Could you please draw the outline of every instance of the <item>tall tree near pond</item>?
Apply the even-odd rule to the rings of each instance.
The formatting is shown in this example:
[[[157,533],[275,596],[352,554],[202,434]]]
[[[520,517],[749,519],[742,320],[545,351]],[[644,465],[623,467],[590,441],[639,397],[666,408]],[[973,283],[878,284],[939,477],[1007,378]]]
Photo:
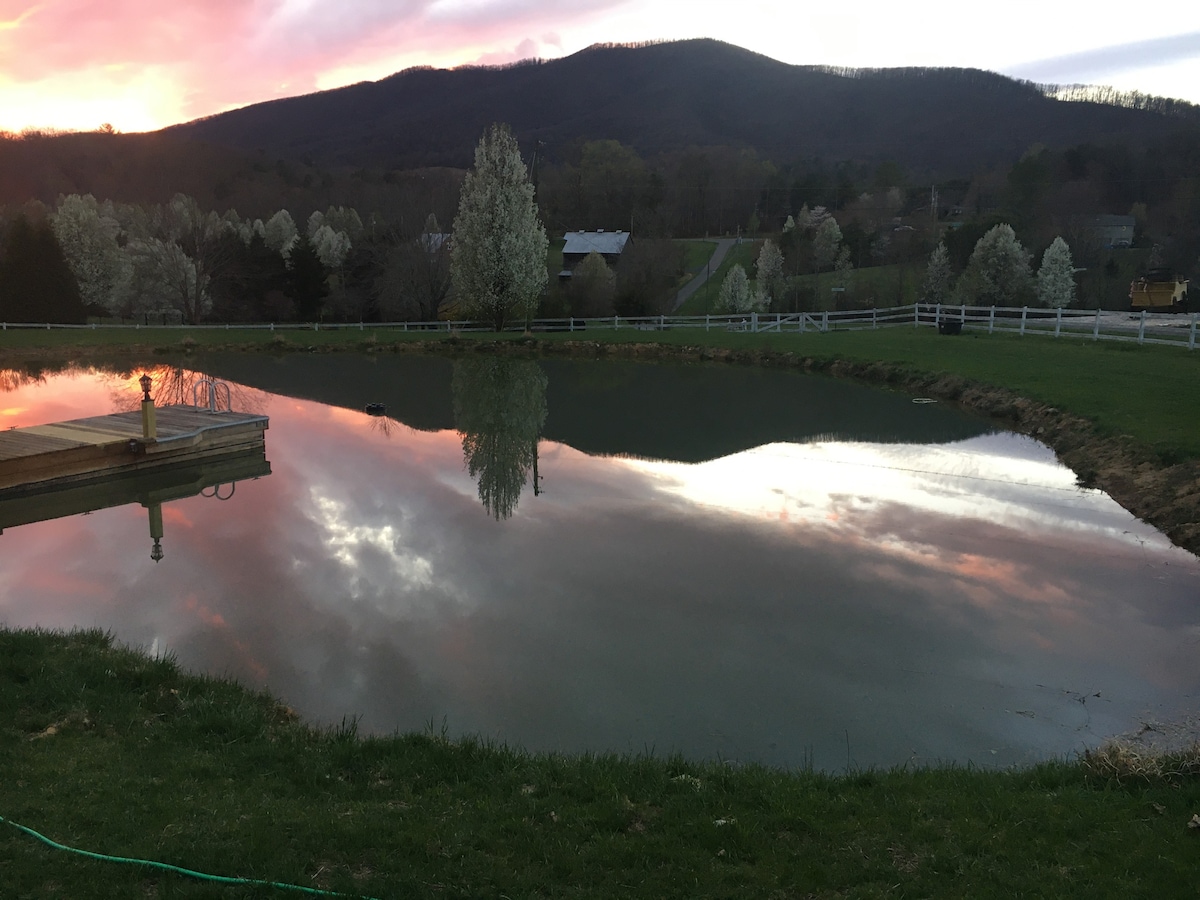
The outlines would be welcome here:
[[[507,125],[492,125],[476,147],[474,168],[466,175],[454,224],[451,269],[454,290],[465,313],[489,322],[499,332],[513,316],[531,316],[548,279],[546,261],[548,241],[534,201],[534,191],[516,141]]]
[[[1015,306],[1028,301],[1033,293],[1033,280],[1030,270],[1030,255],[1018,240],[1011,226],[1002,222],[992,228],[977,242],[960,283],[965,301],[978,305]]]
[[[1074,265],[1070,249],[1062,237],[1058,235],[1045,251],[1037,275],[1037,291],[1039,302],[1050,308],[1065,308],[1075,299],[1076,287],[1074,276]]]

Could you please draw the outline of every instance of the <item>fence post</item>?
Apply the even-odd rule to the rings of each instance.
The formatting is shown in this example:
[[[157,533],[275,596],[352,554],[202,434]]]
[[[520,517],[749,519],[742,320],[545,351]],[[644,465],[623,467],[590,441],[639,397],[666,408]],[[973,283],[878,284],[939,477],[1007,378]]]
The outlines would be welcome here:
[[[1100,306],[1098,304],[1093,331],[1093,337],[1094,341],[1098,341],[1099,337],[1101,310]]]
[[[1142,308],[1139,325],[1138,342],[1139,344],[1143,343],[1145,327],[1146,309]]]
[[[660,326],[659,330],[665,330],[665,315],[660,315]]]
[[[877,309],[873,307],[872,310],[872,329],[878,329],[877,320]]]
[[[1196,314],[1192,312],[1191,317],[1190,331],[1188,349],[1191,350],[1195,349],[1196,337]]]
[[[1028,307],[1022,307],[1022,314],[1021,318],[1019,334],[1022,336],[1024,336],[1026,328],[1026,324]]]
[[[705,328],[706,332],[709,331],[710,325],[710,315],[706,313],[705,318]]]
[[[989,319],[988,333],[991,334],[994,332],[995,314],[995,307],[994,305],[990,308]]]
[[[613,329],[614,331],[618,330],[619,324],[618,325],[619,316],[614,315],[613,322]]]
[[[801,312],[799,319],[798,333],[803,334],[805,330],[805,314]]]
[[[1056,319],[1055,338],[1060,336],[1062,319],[1062,307],[1057,307],[1056,310],[1057,314]]]
[[[827,310],[822,312],[822,318],[821,331],[827,333],[829,330],[829,315]]]
[[[960,323],[965,325],[966,321],[965,310],[965,303],[960,306]]]
[[[751,329],[752,333],[758,333],[758,314],[756,311],[751,313]]]
[[[572,315],[569,319],[569,331],[573,333],[575,329],[574,326],[574,319]]]
[[[914,328],[919,328],[919,309],[920,305],[918,301],[918,303],[914,303]]]

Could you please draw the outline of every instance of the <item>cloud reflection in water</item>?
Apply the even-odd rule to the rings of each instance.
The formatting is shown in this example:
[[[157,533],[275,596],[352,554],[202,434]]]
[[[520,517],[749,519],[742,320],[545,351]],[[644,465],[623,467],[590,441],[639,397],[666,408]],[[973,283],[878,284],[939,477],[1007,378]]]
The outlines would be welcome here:
[[[672,752],[823,767],[899,763],[911,757],[1005,764],[1073,750],[1130,726],[1141,711],[1172,712],[1197,697],[1198,563],[1096,491],[1082,491],[1045,448],[1018,436],[992,434],[953,445],[777,444],[694,465],[587,456],[561,444],[542,442],[539,459],[547,490],[535,499],[528,486],[511,518],[500,523],[480,505],[456,432],[379,431],[365,414],[277,396],[266,402],[271,478],[241,484],[232,500],[194,497],[164,506],[170,554],[157,568],[146,559],[144,510],[124,508],[9,530],[0,537],[0,621],[13,626],[104,626],[129,643],[166,646],[186,665],[270,687],[308,717],[332,723],[357,713],[370,730],[419,729],[432,722],[540,749]],[[18,389],[3,406],[37,405]]]

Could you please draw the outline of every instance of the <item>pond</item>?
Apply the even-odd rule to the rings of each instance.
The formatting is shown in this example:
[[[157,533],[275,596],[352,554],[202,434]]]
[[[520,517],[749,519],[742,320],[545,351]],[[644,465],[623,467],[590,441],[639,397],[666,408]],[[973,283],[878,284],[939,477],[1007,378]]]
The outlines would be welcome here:
[[[268,688],[310,721],[333,724],[358,716],[360,732],[446,730],[539,750],[670,754],[823,769],[947,761],[1006,766],[1071,753],[1152,719],[1169,719],[1194,709],[1200,680],[1200,563],[1098,491],[1082,488],[1046,447],[944,405],[816,376],[727,366],[314,354],[213,356],[151,367],[159,403],[189,399],[199,371],[231,383],[234,408],[269,414],[265,462],[184,475],[162,495],[163,560],[152,562],[145,496],[117,491],[90,513],[38,521],[0,500],[0,625],[103,628],[127,643],[175,655],[185,667]],[[137,405],[136,371],[75,370],[32,379],[9,372],[0,381],[0,414],[6,428],[90,416]]]

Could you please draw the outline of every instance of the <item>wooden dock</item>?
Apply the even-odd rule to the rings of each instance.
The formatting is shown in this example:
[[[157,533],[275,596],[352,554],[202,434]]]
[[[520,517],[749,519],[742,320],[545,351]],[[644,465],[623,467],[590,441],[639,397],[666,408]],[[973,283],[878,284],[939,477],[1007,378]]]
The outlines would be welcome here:
[[[267,416],[186,406],[165,406],[156,409],[157,429],[155,439],[143,439],[141,411],[137,410],[37,426],[16,428],[0,432],[0,500],[32,492],[40,492],[53,485],[68,485],[167,466],[175,466],[262,449],[268,421]]]

